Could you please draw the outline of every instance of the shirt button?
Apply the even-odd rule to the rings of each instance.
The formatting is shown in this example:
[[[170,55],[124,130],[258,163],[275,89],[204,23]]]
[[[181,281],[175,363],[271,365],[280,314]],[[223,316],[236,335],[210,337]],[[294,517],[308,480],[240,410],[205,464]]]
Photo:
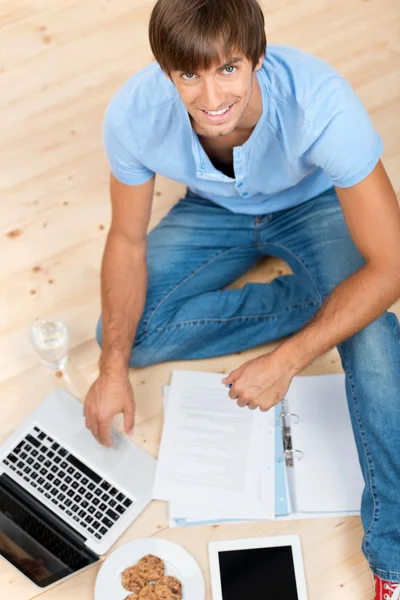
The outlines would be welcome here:
[[[238,189],[239,188],[243,186],[243,183],[239,183],[238,185]]]
[[[249,194],[247,192],[243,192],[243,197],[245,197]]]
[[[260,217],[256,217],[255,220],[255,221],[258,225],[261,221],[261,218]]]

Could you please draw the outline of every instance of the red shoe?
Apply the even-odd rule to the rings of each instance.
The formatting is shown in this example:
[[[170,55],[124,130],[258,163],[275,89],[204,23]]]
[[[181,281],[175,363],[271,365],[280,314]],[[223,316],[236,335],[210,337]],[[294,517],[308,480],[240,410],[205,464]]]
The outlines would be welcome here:
[[[374,575],[375,583],[375,591],[376,593],[375,600],[400,600],[400,583],[386,581],[379,578],[378,576]]]

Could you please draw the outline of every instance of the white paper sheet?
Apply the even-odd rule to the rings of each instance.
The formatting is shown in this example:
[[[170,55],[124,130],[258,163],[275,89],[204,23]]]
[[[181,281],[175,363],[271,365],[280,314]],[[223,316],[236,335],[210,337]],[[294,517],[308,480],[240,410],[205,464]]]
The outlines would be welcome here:
[[[303,459],[294,461],[294,471],[296,510],[300,512],[338,512],[359,511],[364,484],[359,463],[347,405],[344,375],[324,375],[309,377],[295,377],[287,395],[290,412],[298,414],[300,418],[299,423],[291,425],[293,448],[303,451]]]
[[[275,509],[274,470],[274,412],[263,413],[239,408],[229,397],[227,389],[221,382],[223,374],[180,371],[174,371],[172,379],[167,412],[166,412],[153,494],[153,498],[170,501],[174,513],[182,512],[189,517],[202,517],[239,519],[253,517],[259,519],[273,518]]]

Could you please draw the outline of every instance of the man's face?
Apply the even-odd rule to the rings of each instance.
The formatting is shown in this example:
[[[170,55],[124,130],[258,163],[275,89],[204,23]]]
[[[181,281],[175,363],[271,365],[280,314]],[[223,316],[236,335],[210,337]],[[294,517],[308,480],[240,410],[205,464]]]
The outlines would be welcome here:
[[[195,129],[202,135],[209,137],[217,137],[231,133],[239,123],[251,100],[253,86],[256,78],[256,74],[252,67],[252,63],[239,52],[234,52],[232,57],[206,71],[201,71],[197,73],[185,73],[178,71],[173,71],[170,76],[177,89],[183,103],[196,125]],[[261,67],[263,57],[260,57],[256,70]]]

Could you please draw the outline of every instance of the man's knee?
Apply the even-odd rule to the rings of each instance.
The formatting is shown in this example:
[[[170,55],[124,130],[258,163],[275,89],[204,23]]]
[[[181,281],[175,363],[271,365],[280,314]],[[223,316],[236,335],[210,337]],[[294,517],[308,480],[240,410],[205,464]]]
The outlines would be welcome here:
[[[396,314],[389,312],[385,312],[382,316],[357,333],[350,337],[339,346],[340,350],[355,363],[362,368],[364,368],[371,372],[375,371],[383,375],[386,367],[390,370],[392,361],[390,359],[392,352],[398,353],[400,341],[400,327]]]

